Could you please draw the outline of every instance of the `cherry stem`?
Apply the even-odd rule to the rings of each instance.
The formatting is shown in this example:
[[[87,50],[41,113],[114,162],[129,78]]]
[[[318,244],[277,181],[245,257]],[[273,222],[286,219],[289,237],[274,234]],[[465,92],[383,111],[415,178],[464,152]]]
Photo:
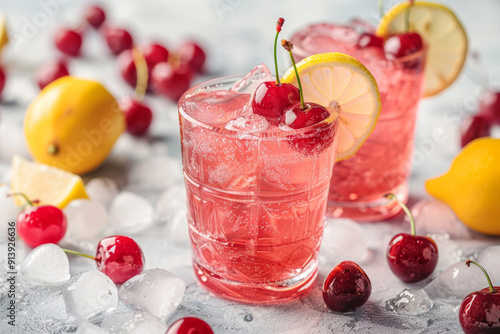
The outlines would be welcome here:
[[[387,194],[383,196],[394,201],[395,201],[403,210],[408,216],[410,220],[411,228],[411,235],[415,236],[416,234],[416,232],[414,220],[412,215],[410,211],[406,205],[400,201],[399,201],[395,195],[391,193],[392,194]]]
[[[378,3],[380,17],[383,17],[384,15],[384,7],[383,0],[379,0]]]
[[[276,85],[279,85],[280,83],[279,73],[278,66],[277,55],[277,51],[278,37],[282,27],[284,23],[284,19],[283,18],[279,18],[277,22],[276,29],[276,34],[274,44],[274,61],[275,65],[276,81]]]
[[[75,251],[62,248],[62,250],[66,253],[81,256],[91,259],[95,261],[96,259],[96,258],[90,255],[85,254]]]
[[[134,93],[134,99],[139,102],[142,101],[147,89],[148,81],[148,71],[147,64],[144,57],[143,53],[137,48],[135,46],[132,50],[132,54],[134,62],[136,69],[136,85]]]
[[[39,202],[37,201],[32,201],[23,193],[9,193],[11,194],[7,194],[7,197],[19,196],[23,197],[26,201],[27,204],[32,207],[35,205],[33,204]]]
[[[300,109],[302,110],[306,110],[307,108],[304,102],[303,92],[302,88],[301,83],[296,65],[293,55],[291,51],[293,48],[293,44],[289,41],[285,39],[281,39],[281,45],[288,51],[293,65],[297,80],[299,88],[300,100]]]
[[[413,6],[414,0],[409,0],[409,5],[406,11],[406,31],[407,33],[410,32],[410,14],[412,6]]]
[[[494,288],[489,276],[484,268],[480,264],[476,262],[471,260],[467,260],[466,263],[467,266],[470,267],[470,263],[472,263],[479,267],[482,270],[486,277],[489,285],[489,291],[490,293],[494,293],[498,292],[498,290]]]

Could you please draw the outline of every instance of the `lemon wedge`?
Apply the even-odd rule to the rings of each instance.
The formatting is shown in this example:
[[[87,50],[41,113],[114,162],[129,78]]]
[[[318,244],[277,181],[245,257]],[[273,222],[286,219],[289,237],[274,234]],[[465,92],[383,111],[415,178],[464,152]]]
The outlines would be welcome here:
[[[39,200],[38,206],[47,204],[56,206],[62,209],[70,202],[75,199],[88,199],[82,179],[76,175],[58,168],[26,160],[18,156],[14,156],[12,162],[12,171],[11,188],[13,192],[25,194],[30,200]],[[15,196],[16,204],[21,205],[25,204],[25,200],[19,196]]]
[[[377,84],[370,72],[358,61],[353,57],[340,53],[324,53],[307,57],[297,64],[297,68],[300,78],[305,101],[319,104],[330,110],[340,106],[337,153],[337,161],[348,158],[356,152],[374,129],[381,109],[381,102]],[[282,82],[297,85],[297,78],[293,66],[283,75]]]
[[[418,33],[426,43],[427,49],[424,95],[425,97],[436,95],[452,84],[461,72],[467,56],[468,42],[464,28],[453,12],[445,6],[433,3],[423,2],[414,2],[408,16],[409,2],[401,2],[388,11],[382,18],[377,29],[376,34],[385,38],[390,36],[407,32],[407,16],[409,20],[409,30]]]

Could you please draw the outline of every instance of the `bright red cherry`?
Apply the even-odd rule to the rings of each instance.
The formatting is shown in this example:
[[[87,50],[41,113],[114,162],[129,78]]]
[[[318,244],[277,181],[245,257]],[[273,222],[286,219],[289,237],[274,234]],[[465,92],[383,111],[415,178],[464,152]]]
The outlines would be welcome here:
[[[500,91],[486,94],[480,102],[479,114],[489,120],[491,123],[500,124]]]
[[[473,140],[482,137],[487,137],[491,135],[491,129],[492,125],[489,119],[481,115],[478,115],[467,118],[461,130],[461,147],[463,147]]]
[[[328,118],[330,114],[326,108],[322,106],[315,103],[304,103],[305,107],[304,110],[300,102],[294,104],[284,111],[281,121],[281,123],[293,129],[298,129],[310,126],[320,122]]]
[[[0,66],[0,96],[2,92],[5,85],[6,79],[6,77],[5,72],[2,66]]]
[[[163,62],[156,65],[151,72],[152,86],[154,91],[167,97],[176,102],[180,97],[191,85],[192,69],[189,65],[182,64],[178,67],[175,67],[171,64],[167,62]]]
[[[35,206],[33,202],[28,199],[24,194],[18,193],[14,193],[13,196],[16,195],[24,197],[29,207],[20,213],[17,219],[17,230],[20,237],[25,243],[34,248],[47,243],[52,243],[56,244],[65,236],[67,225],[67,221],[65,216],[61,209],[51,205]]]
[[[192,42],[187,42],[182,45],[179,50],[178,53],[181,63],[187,64],[194,68],[197,72],[202,72],[204,63],[205,63],[206,57],[205,53],[201,47],[197,43],[190,41]]]
[[[278,124],[284,111],[293,104],[300,101],[299,90],[291,84],[280,82],[279,75],[276,50],[277,46],[278,36],[284,23],[284,19],[279,17],[276,27],[276,33],[274,47],[274,59],[276,74],[276,81],[267,81],[260,84],[257,88],[253,96],[252,103],[252,107],[253,113],[263,116],[270,122],[273,124]]]
[[[201,319],[194,317],[186,317],[178,320],[171,325],[165,334],[213,334],[213,330],[211,328],[206,322]]]
[[[392,194],[386,195],[386,197],[397,202],[409,217],[411,225],[411,234],[400,233],[393,237],[388,246],[387,253],[387,258],[389,266],[393,273],[400,279],[405,282],[418,282],[430,276],[436,267],[438,262],[438,249],[436,244],[433,239],[423,236],[416,236],[414,220],[409,209]]]
[[[459,322],[465,334],[487,334],[500,333],[500,287],[496,286],[494,287],[488,275],[482,266],[475,262],[469,260],[465,263],[470,267],[470,263],[474,263],[482,270],[486,277],[489,285],[490,286],[472,293],[465,297],[461,304],[459,311]]]
[[[88,7],[85,13],[85,17],[87,22],[93,27],[97,29],[98,28],[103,24],[106,18],[106,16],[105,12],[101,7],[97,6],[92,6]]]
[[[392,59],[406,56],[415,53],[423,48],[423,41],[418,33],[404,33],[406,34],[395,35],[388,38],[385,42],[384,46],[384,50],[388,59]]]
[[[360,35],[356,45],[359,48],[374,47],[378,47],[382,48],[384,46],[384,42],[383,38],[374,34],[370,33],[362,33]]]
[[[65,54],[72,56],[79,56],[80,50],[82,43],[82,37],[80,33],[74,30],[61,28],[57,32],[55,36],[55,44],[58,49]]]
[[[133,47],[133,39],[131,35],[127,30],[119,28],[107,27],[109,28],[104,29],[104,33],[106,41],[109,47],[113,54],[117,55],[124,51]]]
[[[49,84],[54,81],[62,77],[70,75],[66,65],[63,61],[59,61],[54,63],[45,64],[38,68],[35,74],[35,77],[40,88],[42,89]]]
[[[159,44],[154,43],[152,44],[148,44],[141,48],[144,57],[150,71],[156,64],[162,62],[167,62],[169,57],[169,51],[163,46]]]
[[[105,274],[116,284],[121,284],[125,282],[129,279],[142,272],[145,264],[145,260],[141,249],[134,240],[126,236],[117,235],[104,238],[98,243],[95,259],[98,270]]]
[[[120,109],[124,112],[125,116],[126,126],[126,130],[133,135],[140,136],[145,134],[148,130],[152,121],[153,116],[152,112],[150,108],[144,104],[132,98],[126,98],[120,101]]]
[[[372,288],[370,279],[360,266],[355,263],[350,261],[344,261],[335,267],[328,275],[323,284],[322,293],[324,302],[330,310],[337,312],[350,312],[354,311],[363,305],[369,298],[371,294]]]
[[[159,63],[168,61],[169,53],[167,49],[162,46],[158,44],[149,44],[140,49],[146,62],[148,71],[148,90],[150,90],[152,81],[151,78],[151,72],[154,66]],[[120,68],[121,74],[123,78],[130,86],[134,87],[136,86],[137,74],[136,66],[134,60],[132,50],[126,50],[121,53],[118,59],[118,63]]]

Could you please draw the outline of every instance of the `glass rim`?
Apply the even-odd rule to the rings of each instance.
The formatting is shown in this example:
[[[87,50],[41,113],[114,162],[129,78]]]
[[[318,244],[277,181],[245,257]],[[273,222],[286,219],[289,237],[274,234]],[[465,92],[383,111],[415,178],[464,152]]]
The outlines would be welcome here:
[[[272,131],[262,131],[258,132],[235,130],[227,129],[224,127],[202,121],[188,114],[181,106],[182,102],[190,95],[207,88],[221,86],[225,83],[233,83],[243,78],[246,74],[240,74],[238,75],[231,75],[214,78],[199,83],[184,92],[178,102],[178,115],[184,119],[195,125],[220,134],[223,135],[238,137],[245,135],[245,139],[251,139],[253,136],[255,139],[269,137],[289,137],[287,136],[306,133],[326,127],[333,123],[338,122],[339,118],[339,113],[328,109],[331,115],[324,120],[310,126],[298,129],[283,129]]]

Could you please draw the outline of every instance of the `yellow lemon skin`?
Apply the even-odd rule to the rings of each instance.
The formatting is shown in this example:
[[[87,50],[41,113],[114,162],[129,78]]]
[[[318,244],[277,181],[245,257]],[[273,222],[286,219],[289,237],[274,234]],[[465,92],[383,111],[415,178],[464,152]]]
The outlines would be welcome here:
[[[449,205],[466,226],[478,232],[489,235],[500,236],[500,204],[499,200],[500,190],[500,139],[480,138],[471,142],[456,156],[448,172],[441,176],[427,181],[425,185],[429,194]]]
[[[67,76],[59,79],[46,86],[32,102],[26,113],[24,123],[24,134],[28,148],[33,158],[38,162],[57,167],[75,174],[85,174],[99,167],[109,154],[114,144],[125,128],[124,115],[118,107],[117,101],[99,82]]]

